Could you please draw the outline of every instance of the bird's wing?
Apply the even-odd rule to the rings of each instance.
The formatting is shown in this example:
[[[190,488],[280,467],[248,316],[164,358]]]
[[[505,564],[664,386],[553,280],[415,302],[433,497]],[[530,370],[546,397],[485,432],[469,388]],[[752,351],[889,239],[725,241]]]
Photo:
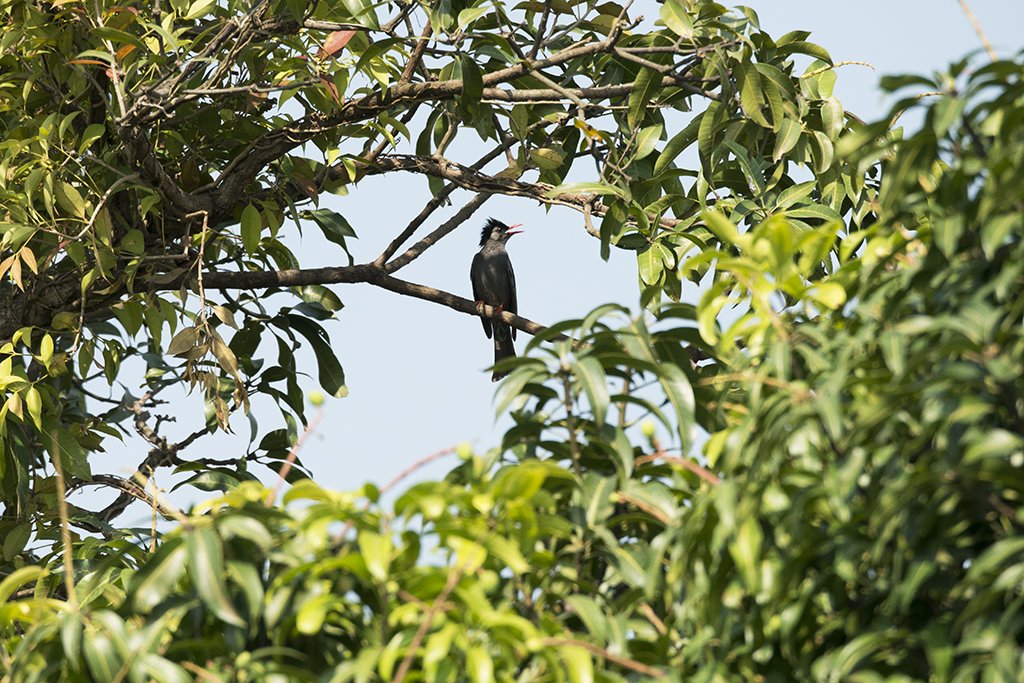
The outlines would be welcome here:
[[[472,260],[470,277],[473,292],[474,302],[479,302],[484,300],[480,287],[483,278],[484,260],[482,254],[478,252]],[[485,317],[480,318],[484,330],[487,337],[491,339],[492,333],[492,327],[490,319]]]
[[[506,255],[506,267],[508,281],[509,301],[506,310],[518,314],[517,293],[517,289],[515,279],[514,270],[512,266],[511,261]],[[516,339],[516,329],[512,326],[511,331],[512,338]]]

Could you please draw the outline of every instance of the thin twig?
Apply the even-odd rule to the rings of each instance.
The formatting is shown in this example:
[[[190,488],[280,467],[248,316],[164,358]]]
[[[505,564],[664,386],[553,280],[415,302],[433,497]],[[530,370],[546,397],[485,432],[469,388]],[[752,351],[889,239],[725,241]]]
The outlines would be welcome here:
[[[455,453],[456,449],[453,447],[448,447],[435,452],[418,460],[397,474],[386,484],[379,491],[380,495],[383,496],[409,476],[413,474],[418,470],[427,465],[439,459],[446,457]]]
[[[827,65],[821,67],[807,72],[798,77],[801,79],[806,79],[825,72],[831,70],[844,66],[851,65],[858,65],[868,67],[874,72],[877,68],[872,64],[866,61],[846,60]]]
[[[959,0],[959,3],[964,13],[987,53],[991,61],[998,61],[998,56],[983,29],[967,2],[967,0]]]
[[[385,494],[406,478],[428,464],[434,461],[452,454],[456,452],[455,447],[448,447],[430,454],[416,461],[394,477],[378,491],[381,496]],[[355,524],[354,519],[350,519],[345,525],[335,536],[334,541],[336,545],[340,544],[353,528]],[[369,509],[371,503],[368,499],[364,504],[362,508],[364,512]]]
[[[402,683],[409,672],[417,650],[428,632],[434,617],[446,603],[448,597],[457,585],[463,574],[462,566],[456,566],[450,570],[446,583],[442,591],[435,600],[434,604],[427,611],[393,679],[393,683]]]
[[[615,664],[644,675],[660,679],[665,677],[666,672],[633,659],[614,654],[607,650],[585,641],[568,638],[545,638],[542,642],[543,646],[550,647],[575,646],[586,650],[592,654],[605,659]]]
[[[75,590],[73,553],[64,473],[61,456],[62,449],[55,432],[50,433],[52,451],[51,452],[55,473],[58,510],[61,523],[61,537],[64,568],[64,581],[68,601],[73,608],[77,608],[78,602]]]
[[[667,455],[661,448],[656,439],[653,442],[657,450],[652,454],[646,455],[636,458],[635,463],[638,465],[647,463],[659,459],[667,463],[679,465],[692,472],[705,481],[713,486],[719,485],[720,480],[717,476],[691,459]]]
[[[450,233],[469,219],[493,194],[488,192],[483,192],[476,195],[451,218],[428,235],[424,237],[398,257],[394,258],[384,266],[385,272],[392,273],[407,265],[418,257],[431,246]]]
[[[320,408],[317,413],[304,430],[292,447],[281,468],[278,473],[278,477],[275,483],[265,501],[267,507],[272,506],[276,500],[280,487],[285,480],[297,457],[298,453],[307,437],[314,431],[325,413],[324,409]]]
[[[411,81],[413,75],[421,60],[432,32],[432,26],[429,18],[428,18],[420,37],[412,52],[400,78],[399,83],[406,83]]]

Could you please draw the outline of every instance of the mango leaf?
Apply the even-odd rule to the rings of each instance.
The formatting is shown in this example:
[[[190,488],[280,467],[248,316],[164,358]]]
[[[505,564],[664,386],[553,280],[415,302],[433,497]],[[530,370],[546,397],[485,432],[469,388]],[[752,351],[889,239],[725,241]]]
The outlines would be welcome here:
[[[213,615],[224,622],[237,626],[244,626],[245,622],[237,612],[229,597],[225,581],[224,548],[220,537],[212,527],[204,524],[185,531],[188,557],[188,567],[194,590]]]
[[[662,6],[659,15],[662,22],[672,31],[685,40],[689,40],[693,38],[694,34],[694,27],[691,18],[681,4],[679,0],[666,0]]]
[[[637,75],[631,88],[628,103],[628,111],[627,120],[630,128],[634,130],[647,113],[647,106],[654,96],[660,91],[662,77],[660,73],[647,67],[642,67]]]
[[[313,220],[320,228],[325,237],[330,241],[342,247],[349,259],[349,266],[355,262],[347,247],[346,238],[356,238],[356,233],[344,216],[337,212],[330,209],[315,209],[301,212],[300,217]]]
[[[252,204],[247,204],[242,212],[240,222],[240,228],[243,247],[247,253],[253,254],[258,247],[260,239],[260,234],[262,230],[262,216],[258,208]]]
[[[473,58],[464,55],[460,60],[462,79],[462,90],[459,100],[460,107],[465,112],[467,119],[472,119],[480,113],[480,106],[483,95],[483,83],[481,70]]]
[[[607,380],[603,366],[598,359],[592,356],[586,356],[573,361],[570,366],[572,372],[584,389],[593,412],[595,422],[599,428],[604,423],[609,401],[609,394],[607,384]]]
[[[161,543],[156,553],[151,556],[140,570],[132,576],[128,590],[132,607],[143,613],[148,613],[166,598],[177,585],[184,572],[188,558],[184,541],[179,537],[168,539]]]
[[[696,140],[704,115],[703,111],[694,117],[680,132],[675,134],[665,146],[654,165],[654,174],[659,175],[672,163],[679,154]]]
[[[802,130],[801,123],[792,119],[787,118],[782,121],[780,129],[776,137],[772,158],[776,162],[783,158],[783,156],[795,147],[799,140]]]
[[[368,531],[364,531],[359,533],[359,542],[360,552],[370,574],[376,581],[383,582],[387,579],[393,550],[393,544],[390,536],[382,535]]]
[[[656,124],[645,128],[641,130],[636,139],[636,150],[634,159],[639,160],[647,157],[654,149],[663,132],[664,128],[663,124]]]
[[[595,182],[573,182],[569,183],[564,183],[553,188],[546,192],[544,196],[548,198],[554,198],[566,194],[583,194],[614,195],[624,199],[629,199],[628,192],[616,186],[605,183]]]
[[[345,376],[342,367],[329,343],[329,338],[326,332],[319,324],[300,315],[290,314],[286,316],[290,326],[305,337],[312,347],[316,357],[318,368],[318,379],[322,388],[331,396],[340,397],[347,395],[348,391],[345,385]]]

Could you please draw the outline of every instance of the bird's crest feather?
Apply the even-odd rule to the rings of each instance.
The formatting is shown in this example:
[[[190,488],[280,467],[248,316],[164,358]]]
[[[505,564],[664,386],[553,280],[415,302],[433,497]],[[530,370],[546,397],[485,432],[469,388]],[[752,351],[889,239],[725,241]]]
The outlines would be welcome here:
[[[480,246],[484,246],[489,239],[492,231],[496,227],[500,227],[503,232],[508,230],[508,226],[491,216],[485,223],[481,233]]]

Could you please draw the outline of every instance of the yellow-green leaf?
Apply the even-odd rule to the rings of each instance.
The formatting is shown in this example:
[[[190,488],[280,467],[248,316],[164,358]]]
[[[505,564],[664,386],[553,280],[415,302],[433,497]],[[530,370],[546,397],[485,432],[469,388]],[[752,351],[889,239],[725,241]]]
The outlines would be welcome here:
[[[241,235],[243,246],[246,252],[250,254],[255,253],[260,241],[260,235],[262,228],[262,217],[260,212],[253,204],[249,204],[243,209],[240,222],[241,228]]]

